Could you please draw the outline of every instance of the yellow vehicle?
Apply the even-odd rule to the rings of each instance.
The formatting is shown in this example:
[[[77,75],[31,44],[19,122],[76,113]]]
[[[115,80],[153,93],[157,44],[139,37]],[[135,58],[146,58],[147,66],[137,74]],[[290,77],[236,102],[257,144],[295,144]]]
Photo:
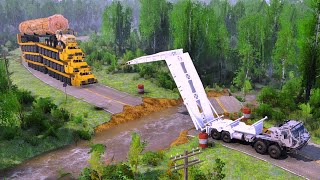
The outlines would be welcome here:
[[[22,57],[26,63],[27,62],[29,67],[44,73],[56,79],[73,86],[80,86],[95,83],[97,83],[97,80],[91,71],[90,67],[85,61],[85,55],[82,50],[78,46],[76,39],[75,34],[73,30],[68,29],[66,30],[59,30],[54,34],[50,34],[48,33],[40,35],[36,34],[27,34],[23,33],[17,34],[17,40],[20,47],[22,51]]]

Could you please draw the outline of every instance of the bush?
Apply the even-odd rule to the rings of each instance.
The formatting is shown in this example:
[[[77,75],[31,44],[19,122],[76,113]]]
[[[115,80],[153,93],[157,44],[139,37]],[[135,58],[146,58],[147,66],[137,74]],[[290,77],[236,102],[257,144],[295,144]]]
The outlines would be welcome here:
[[[92,133],[88,130],[82,129],[84,130],[78,130],[76,131],[79,137],[84,140],[91,140],[92,136]]]
[[[35,99],[32,95],[30,91],[22,90],[18,90],[16,93],[18,100],[20,103],[25,105],[33,103]]]
[[[60,123],[66,122],[70,120],[70,118],[71,114],[66,110],[63,108],[59,108],[61,109],[52,109],[51,112],[52,117],[55,119],[55,122]]]
[[[36,103],[34,103],[34,108],[41,111],[41,112],[45,113],[49,113],[51,112],[51,108],[52,109],[58,108],[57,107],[53,102],[51,98],[47,97],[48,98],[40,98],[36,100]]]
[[[155,152],[149,151],[144,154],[143,153],[142,159],[142,163],[146,165],[156,166],[160,164],[161,162],[161,160],[163,160],[165,155],[164,154],[162,151]]]
[[[160,86],[166,89],[171,89],[171,90],[175,88],[176,87],[175,83],[172,78],[169,74],[170,73],[164,72],[160,72],[157,74],[157,78]]]
[[[50,124],[47,117],[41,112],[39,110],[35,110],[35,108],[30,114],[25,117],[23,126],[21,126],[25,129],[31,128],[35,128],[40,132],[46,131],[50,126]]]
[[[253,110],[255,111],[253,112],[255,117],[260,118],[258,117],[263,117],[268,116],[268,118],[271,118],[273,113],[273,110],[270,105],[266,104],[260,104],[260,105],[257,109]]]
[[[83,122],[83,120],[82,116],[77,116],[73,118],[73,121],[77,124],[79,124]]]
[[[19,127],[14,126],[12,127],[4,126],[0,126],[0,139],[6,140],[10,140],[14,139],[15,136],[17,132],[18,128]]]
[[[259,94],[257,98],[260,103],[268,104],[272,106],[273,107],[277,107],[278,105],[278,98],[279,98],[277,93],[275,89],[270,87],[264,87]]]
[[[121,164],[113,165],[109,165],[104,168],[103,179],[117,179],[121,180],[130,179],[134,179],[134,174],[129,166],[123,163],[119,163]]]
[[[43,137],[44,138],[48,137],[49,136],[53,137],[58,138],[58,135],[55,128],[52,126],[50,126],[50,127],[45,133]]]
[[[32,145],[32,146],[36,146],[40,144],[39,139],[37,137],[27,134],[23,136],[24,141]]]
[[[282,112],[279,110],[273,110],[271,113],[271,117],[269,118],[271,118],[277,122],[277,123],[281,123],[286,119],[286,115]]]

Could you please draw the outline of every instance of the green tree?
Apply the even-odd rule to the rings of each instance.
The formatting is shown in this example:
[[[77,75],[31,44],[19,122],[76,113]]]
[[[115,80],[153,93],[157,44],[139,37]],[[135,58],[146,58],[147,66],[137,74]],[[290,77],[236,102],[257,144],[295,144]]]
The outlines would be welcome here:
[[[318,84],[316,80],[319,75],[319,71],[318,70],[320,66],[319,50],[318,48],[319,34],[320,30],[318,24],[320,20],[320,5],[319,7],[320,1],[318,0],[308,0],[307,3],[310,8],[304,11],[304,16],[299,23],[299,38],[298,42],[300,50],[300,69],[303,79],[303,85],[305,89],[305,99],[309,101],[311,90],[314,86],[319,86],[319,81]]]
[[[114,52],[118,55],[122,55],[127,47],[129,42],[131,28],[132,18],[132,10],[128,7],[123,6],[120,1],[113,1],[111,5],[105,8],[103,15],[102,30],[102,34],[104,39],[109,45],[114,47]]]
[[[140,135],[138,133],[134,132],[132,134],[132,140],[130,144],[130,147],[128,153],[128,157],[130,166],[133,172],[137,175],[138,167],[138,166],[140,163],[140,156],[142,152],[145,148],[147,144],[146,141],[141,141]]]
[[[286,79],[286,74],[292,69],[288,69],[291,67],[295,64],[296,60],[297,53],[296,52],[296,48],[295,43],[296,45],[295,32],[293,18],[295,11],[294,7],[291,5],[285,4],[284,7],[283,11],[281,12],[280,17],[279,23],[280,29],[278,32],[277,36],[277,40],[275,44],[275,48],[273,50],[273,61],[275,68],[276,73],[281,79],[281,80],[283,84]]]
[[[191,33],[192,19],[192,8],[194,4],[191,0],[179,0],[173,7],[171,12],[170,13],[170,25],[171,33],[173,37],[173,46],[175,49],[178,48],[182,48],[189,52],[191,52]]]
[[[169,34],[168,35],[169,30],[168,21],[168,4],[166,0],[140,0],[141,9],[140,10],[139,29],[144,40],[149,41],[148,45],[149,44],[152,44],[153,54],[157,51],[160,51],[165,49],[163,48],[167,48],[167,42]],[[163,46],[159,48],[160,44],[161,45]]]

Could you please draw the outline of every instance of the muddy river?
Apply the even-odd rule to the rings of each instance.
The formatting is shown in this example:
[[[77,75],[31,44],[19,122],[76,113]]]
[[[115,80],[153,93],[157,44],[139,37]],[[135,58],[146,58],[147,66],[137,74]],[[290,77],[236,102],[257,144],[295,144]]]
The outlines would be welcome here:
[[[95,135],[92,141],[94,143],[98,143],[105,144],[107,148],[105,157],[105,161],[109,162],[112,158],[116,161],[125,161],[131,139],[131,132],[136,131],[141,135],[142,140],[149,141],[146,150],[159,150],[169,147],[170,143],[176,139],[181,131],[194,127],[190,117],[187,115],[185,107],[178,107],[170,108],[133,121],[118,125]],[[77,177],[83,168],[88,165],[89,154],[88,153],[90,149],[88,146],[90,142],[82,141],[75,145],[71,145],[39,155],[13,168],[9,169],[4,172],[0,172],[0,180],[4,177],[11,179],[57,179],[59,170],[72,173],[74,177]]]

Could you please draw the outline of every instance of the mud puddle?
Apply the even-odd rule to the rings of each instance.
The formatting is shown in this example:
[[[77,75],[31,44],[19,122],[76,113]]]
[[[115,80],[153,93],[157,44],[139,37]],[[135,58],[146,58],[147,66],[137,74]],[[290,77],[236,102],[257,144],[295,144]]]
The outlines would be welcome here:
[[[92,143],[98,143],[105,144],[107,148],[105,158],[106,163],[110,162],[111,158],[115,161],[122,161],[126,160],[127,153],[131,139],[131,132],[135,131],[139,133],[142,139],[148,141],[148,144],[145,150],[158,150],[167,148],[179,135],[181,131],[190,129],[194,126],[189,116],[183,106],[179,106],[153,113],[134,121],[130,121],[125,123],[110,127],[106,130],[98,132],[93,138]],[[58,171],[69,172],[75,177],[77,177],[83,168],[88,165],[89,151],[89,143],[85,141],[81,141],[76,145],[71,145],[40,155],[25,162],[13,168],[1,173],[0,177],[3,178],[4,176],[10,179],[56,179],[59,175]]]

